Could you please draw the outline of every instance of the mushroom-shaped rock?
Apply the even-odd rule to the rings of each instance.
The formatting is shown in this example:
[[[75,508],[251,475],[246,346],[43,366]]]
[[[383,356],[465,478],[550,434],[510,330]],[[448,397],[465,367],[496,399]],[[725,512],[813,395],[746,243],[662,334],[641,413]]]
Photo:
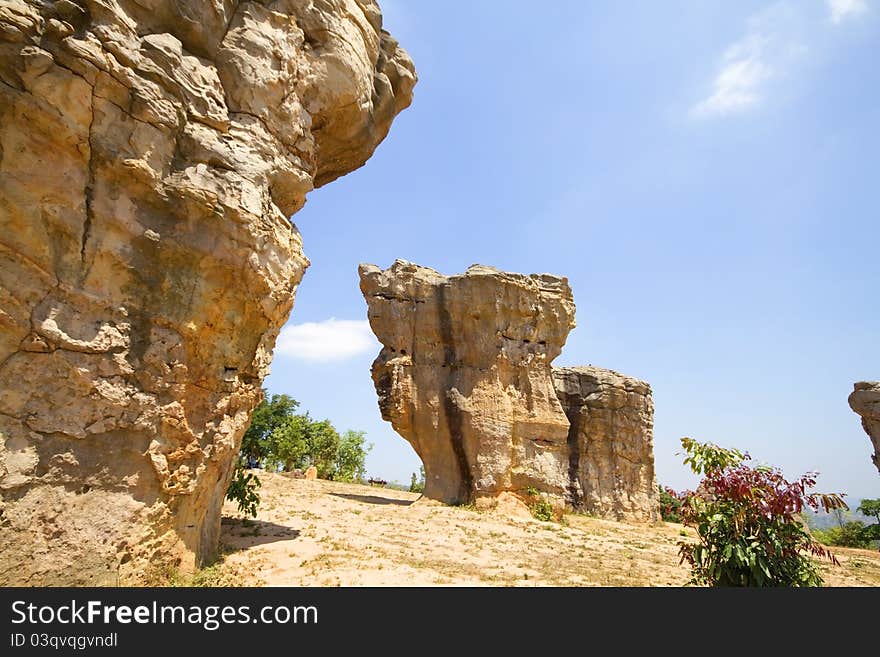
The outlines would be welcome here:
[[[108,585],[145,582],[154,570],[191,569],[217,549],[221,507],[242,436],[260,394],[278,332],[290,313],[296,289],[308,262],[290,215],[302,207],[308,191],[362,165],[385,135],[394,116],[409,104],[416,75],[409,57],[381,27],[379,8],[370,0],[238,2],[234,0],[87,0],[65,1],[18,0],[0,2],[0,584]]]
[[[560,352],[573,325],[575,309],[567,279],[555,276],[514,274],[475,264],[463,274],[448,277],[428,268],[400,260],[384,271],[373,265],[360,265],[360,286],[367,302],[369,323],[383,347],[371,370],[382,415],[413,447],[425,465],[425,496],[452,504],[474,502],[491,504],[505,490],[525,498],[532,487],[561,509],[568,486],[567,438],[569,423],[552,384],[551,362]]]
[[[863,428],[870,438],[874,448],[872,460],[880,473],[880,382],[876,381],[855,382],[854,390],[850,395],[848,400],[850,406],[854,412],[861,416]]]

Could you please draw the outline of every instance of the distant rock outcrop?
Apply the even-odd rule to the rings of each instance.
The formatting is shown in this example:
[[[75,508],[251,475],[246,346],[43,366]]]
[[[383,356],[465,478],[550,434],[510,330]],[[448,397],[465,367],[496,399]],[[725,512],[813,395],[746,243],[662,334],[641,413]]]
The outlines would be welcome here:
[[[425,496],[448,503],[497,503],[511,509],[511,494],[527,503],[534,502],[532,487],[559,510],[564,505],[614,519],[646,521],[659,518],[653,454],[653,403],[647,383],[600,368],[551,368],[574,324],[574,305],[567,279],[555,276],[511,274],[475,264],[462,275],[446,277],[433,270],[398,259],[387,271],[368,264],[360,266],[361,288],[367,301],[369,322],[384,347],[371,368],[382,415],[411,444],[424,463],[426,477]]]
[[[379,8],[370,0],[240,2],[236,0],[0,0],[0,575],[0,584],[63,585],[138,583],[152,569],[191,568],[217,549],[220,509],[242,434],[257,403],[279,329],[289,316],[297,286],[308,263],[290,215],[303,207],[306,192],[362,165],[386,134],[394,116],[410,103],[415,76],[411,60],[382,28]]]
[[[554,390],[550,362],[559,354],[574,323],[574,306],[567,279],[552,276],[511,274],[475,264],[462,275],[446,277],[429,268],[398,260],[386,271],[372,265],[360,265],[360,285],[367,302],[370,325],[384,347],[371,368],[382,415],[413,447],[425,465],[425,496],[448,503],[480,502],[506,491],[524,493],[530,486],[542,491],[553,505],[562,508],[568,486],[567,419]]]
[[[880,382],[858,382],[854,384],[854,390],[850,395],[848,400],[850,406],[854,412],[861,416],[863,427],[871,439],[874,449],[872,460],[880,473]]]
[[[573,508],[610,519],[643,521],[659,519],[659,501],[654,469],[653,434],[653,403],[650,385],[646,382],[605,369],[594,367],[552,368],[557,393],[571,424],[568,441],[569,457],[569,498]]]

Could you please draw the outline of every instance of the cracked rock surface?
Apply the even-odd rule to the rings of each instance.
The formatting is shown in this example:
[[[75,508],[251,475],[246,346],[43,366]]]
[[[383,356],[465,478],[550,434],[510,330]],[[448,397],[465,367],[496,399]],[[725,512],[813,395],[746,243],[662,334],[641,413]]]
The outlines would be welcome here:
[[[307,192],[361,166],[388,132],[393,117],[410,103],[416,77],[411,60],[384,29],[377,4],[369,0],[184,0],[0,0],[0,584],[98,585],[139,583],[162,569],[192,569],[217,548],[221,504],[241,438],[267,372],[277,334],[292,309],[295,291],[308,264],[299,233],[287,218],[302,207]]]
[[[876,381],[871,382],[865,381],[854,383],[854,390],[850,395],[848,400],[850,406],[854,412],[861,416],[863,428],[870,438],[874,449],[872,460],[880,473],[880,382]]]

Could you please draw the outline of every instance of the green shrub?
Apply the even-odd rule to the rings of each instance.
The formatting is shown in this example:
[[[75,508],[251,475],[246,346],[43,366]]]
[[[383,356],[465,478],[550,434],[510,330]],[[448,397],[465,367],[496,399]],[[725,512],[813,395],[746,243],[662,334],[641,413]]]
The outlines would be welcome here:
[[[873,537],[872,526],[866,526],[862,521],[850,521],[838,527],[832,527],[823,530],[817,529],[812,531],[812,535],[817,541],[826,545],[842,547],[861,548],[870,548],[872,545]]]
[[[533,487],[528,487],[525,493],[529,499],[528,505],[533,517],[538,520],[545,521],[553,521],[555,518],[555,513],[549,501],[545,499],[537,489]]]
[[[257,476],[245,470],[240,461],[236,463],[234,474],[226,493],[226,499],[237,503],[238,508],[241,513],[255,517],[260,500],[259,493],[256,491],[260,488],[261,483]]]
[[[750,455],[683,437],[681,441],[686,453],[685,463],[704,477],[696,491],[684,495],[680,513],[684,524],[696,528],[699,543],[679,542],[681,561],[691,566],[691,583],[718,586],[819,586],[823,580],[809,555],[822,556],[839,565],[835,557],[826,549],[813,540],[799,518],[804,507],[831,509],[847,507],[839,494],[806,493],[815,485],[815,473],[809,473],[794,482],[786,481],[779,470],[765,466],[749,466]]]
[[[662,520],[668,522],[681,523],[682,521],[680,512],[682,501],[679,495],[671,488],[658,485],[660,510]]]

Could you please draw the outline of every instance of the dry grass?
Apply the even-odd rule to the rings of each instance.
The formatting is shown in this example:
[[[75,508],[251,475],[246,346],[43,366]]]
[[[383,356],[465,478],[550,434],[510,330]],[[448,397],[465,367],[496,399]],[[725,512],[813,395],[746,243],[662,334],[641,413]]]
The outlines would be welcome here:
[[[235,513],[235,507],[227,503],[221,538],[225,559],[212,568],[211,579],[224,584],[302,586],[395,586],[420,585],[513,586],[684,586],[688,579],[688,568],[679,565],[677,541],[694,533],[678,524],[632,525],[567,514],[563,523],[504,518],[465,507],[449,507],[418,498],[417,494],[361,485],[294,479],[278,474],[261,474],[263,499],[257,520],[245,520]],[[835,548],[841,567],[822,564],[823,577],[830,586],[880,586],[880,552]]]

